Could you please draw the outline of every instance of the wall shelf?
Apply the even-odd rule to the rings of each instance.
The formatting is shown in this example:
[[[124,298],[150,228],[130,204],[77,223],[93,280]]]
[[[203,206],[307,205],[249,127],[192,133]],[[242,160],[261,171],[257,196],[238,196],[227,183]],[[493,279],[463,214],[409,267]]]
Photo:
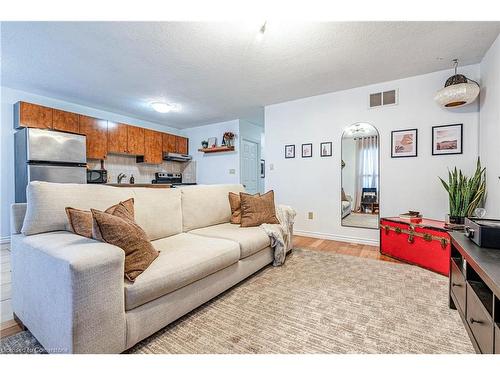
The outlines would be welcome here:
[[[209,153],[224,152],[230,152],[235,150],[235,147],[233,146],[219,146],[221,147],[202,148],[198,149],[199,152]]]

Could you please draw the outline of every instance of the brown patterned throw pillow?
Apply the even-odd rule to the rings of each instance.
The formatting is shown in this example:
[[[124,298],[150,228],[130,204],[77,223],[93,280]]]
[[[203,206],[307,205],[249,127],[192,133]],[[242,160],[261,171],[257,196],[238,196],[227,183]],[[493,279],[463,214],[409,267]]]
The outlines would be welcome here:
[[[115,215],[92,209],[91,210],[93,221],[93,232],[94,238],[99,239],[104,242],[120,247],[125,253],[125,277],[132,282],[157,258],[159,253],[152,245],[143,229],[132,220],[118,216],[123,215],[125,208],[121,204],[115,211]]]
[[[229,201],[231,209],[231,217],[230,222],[233,224],[241,224],[241,204],[240,195],[232,192],[229,192]],[[255,196],[259,196],[261,194],[257,193],[256,192]],[[250,195],[251,194],[243,193],[239,193],[242,194]]]
[[[74,233],[88,238],[92,238],[92,214],[90,211],[78,209],[70,207],[65,208],[68,217],[69,223],[71,228]],[[129,199],[121,202],[110,207],[103,212],[114,214],[115,210],[119,205],[123,205],[127,211],[125,211],[122,213],[128,213],[128,217],[130,217],[133,221],[134,217],[134,198]]]
[[[276,216],[274,200],[274,192],[272,190],[262,195],[256,196],[243,193],[240,193],[241,207],[241,227],[249,227],[258,226],[264,223],[274,224],[278,224],[279,222]]]

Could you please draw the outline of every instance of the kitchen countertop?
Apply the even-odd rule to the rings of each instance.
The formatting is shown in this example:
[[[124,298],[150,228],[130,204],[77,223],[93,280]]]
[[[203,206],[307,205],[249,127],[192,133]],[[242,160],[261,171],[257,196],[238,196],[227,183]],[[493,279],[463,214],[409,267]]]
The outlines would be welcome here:
[[[155,188],[170,188],[172,184],[161,184],[141,183],[132,184],[126,183],[119,183],[121,184],[115,183],[106,183],[105,185],[109,186],[118,187],[136,187]]]

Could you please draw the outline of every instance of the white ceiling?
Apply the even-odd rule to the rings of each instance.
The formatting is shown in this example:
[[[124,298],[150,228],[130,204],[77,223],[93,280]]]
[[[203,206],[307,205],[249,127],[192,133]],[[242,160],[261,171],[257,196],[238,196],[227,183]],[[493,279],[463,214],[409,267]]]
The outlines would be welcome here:
[[[243,23],[148,22],[144,23],[118,22],[34,22],[2,23],[2,84],[7,86],[180,128],[239,118],[260,122],[263,106],[284,101],[426,73],[449,68],[451,59],[458,57],[463,65],[479,62],[500,31],[500,22],[359,22],[291,23],[269,22],[264,37],[260,42],[256,37],[263,21]],[[179,104],[182,108],[177,113],[159,114],[150,109],[149,102],[162,100]]]

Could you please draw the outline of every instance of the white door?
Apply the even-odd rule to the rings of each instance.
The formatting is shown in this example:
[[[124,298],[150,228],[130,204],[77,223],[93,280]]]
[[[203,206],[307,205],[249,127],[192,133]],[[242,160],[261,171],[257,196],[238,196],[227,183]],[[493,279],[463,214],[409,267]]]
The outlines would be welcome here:
[[[258,156],[258,143],[242,139],[242,147],[241,172],[241,182],[244,186],[246,190],[249,194],[255,194],[259,192],[259,172],[260,164]]]

